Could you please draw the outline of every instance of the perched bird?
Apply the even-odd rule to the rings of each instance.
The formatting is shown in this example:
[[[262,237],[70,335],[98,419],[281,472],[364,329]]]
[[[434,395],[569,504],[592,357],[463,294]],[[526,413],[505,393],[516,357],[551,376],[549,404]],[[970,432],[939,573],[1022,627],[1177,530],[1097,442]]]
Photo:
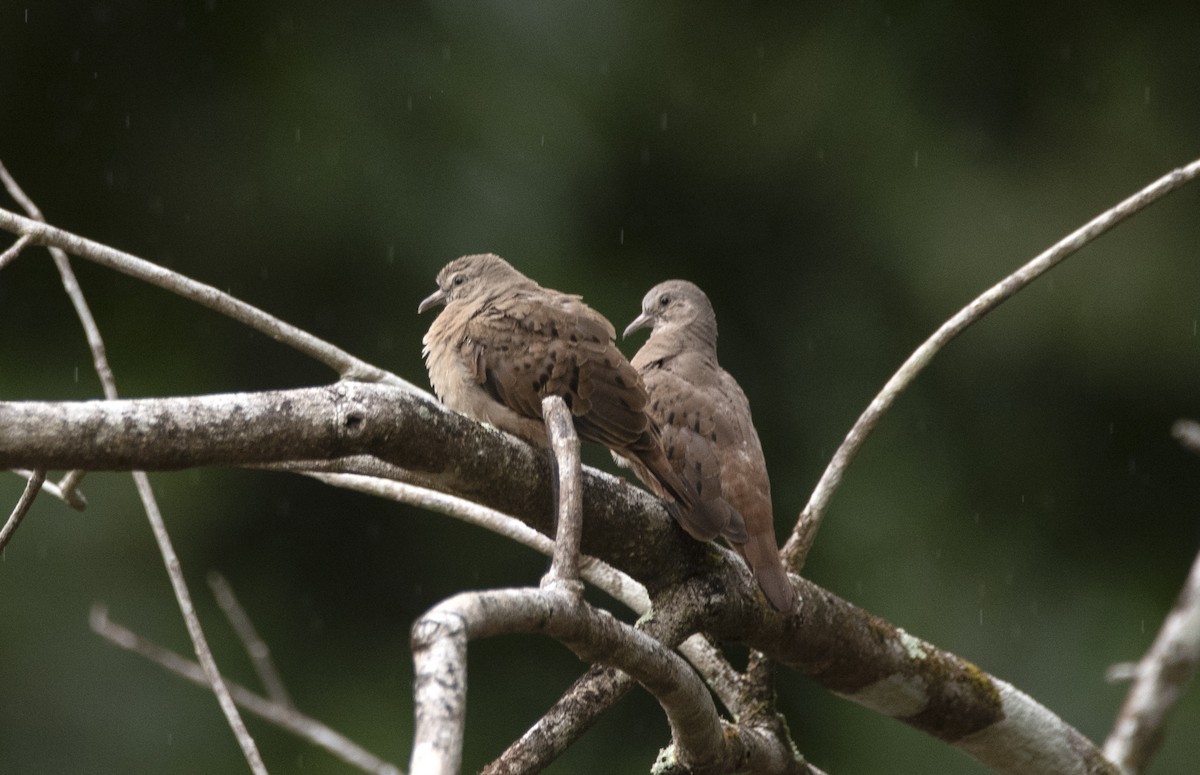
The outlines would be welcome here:
[[[743,516],[747,537],[724,536],[745,560],[768,600],[776,609],[787,612],[795,606],[796,595],[779,557],[774,531],[770,485],[761,445],[752,422],[748,400],[736,381],[717,363],[717,322],[710,301],[700,288],[688,281],[672,280],[653,287],[642,300],[642,313],[625,329],[624,336],[649,325],[651,336],[631,361],[649,392],[649,414],[659,424],[667,457],[677,474],[705,496],[722,498]]]
[[[667,502],[669,512],[691,532],[708,540],[724,531],[746,537],[741,517],[723,500],[700,499],[693,484],[682,478],[666,457],[657,425],[646,412],[647,394],[637,373],[615,344],[615,330],[608,320],[584,304],[580,297],[541,287],[495,254],[467,255],[451,261],[437,275],[438,290],[420,303],[418,313],[445,304],[423,339],[425,360],[435,393],[448,407],[542,446],[548,446],[541,405],[542,398],[553,394],[561,396],[572,414],[580,438],[602,444],[630,463],[638,477]]]

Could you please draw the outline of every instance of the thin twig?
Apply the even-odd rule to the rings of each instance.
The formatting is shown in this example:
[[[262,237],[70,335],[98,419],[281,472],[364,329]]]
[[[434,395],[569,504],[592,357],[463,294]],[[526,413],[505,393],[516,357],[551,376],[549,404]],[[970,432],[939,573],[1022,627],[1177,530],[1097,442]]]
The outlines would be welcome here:
[[[86,506],[86,500],[79,491],[65,492],[60,485],[45,480],[41,486],[41,490],[54,497],[59,499],[76,510],[83,510]],[[28,480],[36,473],[32,469],[13,468],[12,472]]]
[[[116,397],[115,381],[106,357],[103,340],[65,253],[57,247],[49,246],[49,250],[59,272],[62,283],[82,325],[93,356],[93,364],[104,388],[106,397],[111,399]],[[0,161],[0,178],[11,197],[19,203],[29,216],[36,221],[45,224],[45,219],[43,213],[9,173],[4,165]],[[27,234],[21,238],[29,237],[33,238]]]
[[[270,700],[286,707],[294,707],[282,678],[271,657],[269,646],[259,634],[251,619],[239,602],[231,586],[225,577],[217,571],[210,571],[207,580],[217,602],[242,644]]]
[[[228,685],[231,694],[237,704],[249,712],[323,749],[349,764],[374,775],[402,775],[400,768],[379,758],[344,736],[318,721],[299,712],[292,706],[265,698],[231,681]],[[114,645],[137,654],[202,688],[209,688],[209,683],[202,668],[194,662],[141,636],[109,619],[106,607],[95,604],[88,619],[92,630]]]
[[[1166,723],[1200,664],[1200,554],[1193,564],[1183,589],[1150,648],[1136,666],[1135,679],[1103,749],[1105,755],[1126,773],[1139,773],[1144,771],[1163,738]]]
[[[1200,175],[1200,158],[1165,175],[1135,194],[1097,216],[1062,239],[982,294],[944,323],[911,354],[859,417],[832,458],[815,488],[783,550],[785,561],[795,573],[801,571],[831,500],[847,469],[870,433],[899,396],[943,348],[961,332],[1051,268],[1122,221]]]
[[[0,179],[9,194],[18,205],[34,219],[43,220],[41,211],[27,195],[8,171],[4,164],[0,161]]]
[[[29,235],[36,244],[58,247],[68,253],[88,260],[169,291],[209,308],[293,348],[336,371],[344,379],[382,383],[408,390],[418,390],[415,386],[399,377],[369,364],[317,337],[209,285],[194,280],[140,258],[38,221],[22,217],[8,210],[0,209],[0,228],[15,234]]]
[[[21,235],[10,247],[0,254],[0,270],[4,269],[8,264],[15,260],[24,248],[31,244],[32,238],[28,235]]]
[[[140,471],[134,471],[133,476],[145,511],[169,577],[178,605],[183,617],[198,660],[252,771],[258,775],[266,775],[267,771],[253,738],[249,733],[237,709],[223,678],[220,674],[202,629],[183,575],[180,563],[167,532],[147,475]]]
[[[543,580],[543,584],[567,583],[578,595],[583,591],[578,581],[582,532],[582,479],[579,442],[569,410],[560,396],[552,395],[543,399],[542,409],[555,465],[558,498],[556,504],[557,526],[554,552],[551,567]]]
[[[22,493],[9,518],[0,530],[0,553],[6,548],[12,536],[28,511],[41,488],[47,472],[40,470],[32,473]]]
[[[86,510],[87,500],[78,489],[78,487],[86,472],[79,469],[75,469],[66,473],[58,483],[57,487],[63,499],[73,508],[80,511]]]
[[[133,471],[133,478],[169,577],[178,604],[201,666],[252,771],[258,775],[266,775],[267,771],[254,741],[246,728],[215,663],[194,608],[178,559],[173,548],[147,475],[141,471]],[[65,254],[49,245],[65,289],[83,326],[93,357],[93,364],[107,400],[113,401],[119,398],[114,376],[109,365],[103,340]],[[25,193],[0,162],[0,177],[9,193],[35,220],[31,222],[45,227],[42,212]],[[78,482],[78,476],[71,480],[71,490]]]

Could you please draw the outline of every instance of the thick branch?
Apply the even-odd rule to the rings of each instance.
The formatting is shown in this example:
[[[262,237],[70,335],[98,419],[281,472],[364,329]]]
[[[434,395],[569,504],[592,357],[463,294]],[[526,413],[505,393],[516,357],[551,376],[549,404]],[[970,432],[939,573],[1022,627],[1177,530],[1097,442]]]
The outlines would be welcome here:
[[[585,472],[583,550],[631,574],[655,595],[692,576],[692,599],[673,601],[671,607],[704,613],[680,637],[701,628],[727,639],[737,639],[853,700],[957,745],[1000,772],[1029,773],[1113,772],[1092,744],[1029,698],[951,654],[945,653],[802,579],[796,583],[802,606],[785,618],[759,604],[752,578],[740,563],[716,560],[716,549],[691,540],[673,526],[659,501],[644,492],[591,469]],[[131,401],[66,403],[0,402],[0,467],[170,470],[193,465],[244,465],[367,454],[418,473],[436,486],[513,515],[548,535],[552,522],[550,465],[546,455],[512,437],[448,411],[423,395],[379,385],[340,383],[333,386],[281,392]],[[1011,756],[1012,749],[1049,763],[1044,767]]]
[[[248,466],[296,460],[328,460],[366,453],[421,475],[428,483],[519,518],[546,535],[552,534],[551,470],[547,455],[515,438],[451,412],[424,394],[377,384],[344,382],[325,387],[271,392],[137,400],[69,402],[0,402],[0,467],[107,470],[170,470],[209,465]],[[660,502],[646,492],[593,469],[585,470],[583,551],[590,555],[622,558],[618,566],[655,590],[679,579],[681,564],[704,555],[706,548],[675,530]],[[608,527],[614,520],[625,521],[625,529]],[[663,551],[681,562],[663,563]]]

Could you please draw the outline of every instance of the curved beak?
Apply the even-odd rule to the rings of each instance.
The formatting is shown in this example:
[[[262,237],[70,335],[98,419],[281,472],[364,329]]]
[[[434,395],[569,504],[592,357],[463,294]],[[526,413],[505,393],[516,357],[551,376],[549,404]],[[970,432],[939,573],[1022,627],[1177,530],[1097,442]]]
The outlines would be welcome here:
[[[445,305],[447,299],[445,291],[440,288],[422,301],[418,307],[418,315],[435,306]]]
[[[630,334],[638,330],[653,325],[653,320],[652,316],[646,313],[642,313],[627,326],[622,335],[622,338],[628,338]]]

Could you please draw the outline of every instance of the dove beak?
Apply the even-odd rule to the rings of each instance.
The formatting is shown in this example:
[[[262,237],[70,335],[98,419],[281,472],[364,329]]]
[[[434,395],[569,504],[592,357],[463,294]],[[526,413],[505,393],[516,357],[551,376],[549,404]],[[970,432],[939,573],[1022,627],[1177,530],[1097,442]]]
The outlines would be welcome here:
[[[435,306],[444,305],[447,301],[447,297],[445,291],[440,288],[422,301],[419,305],[418,310],[418,315]]]
[[[640,329],[652,325],[653,321],[652,316],[644,312],[636,318],[627,326],[622,335],[622,338],[628,338],[630,334]]]

